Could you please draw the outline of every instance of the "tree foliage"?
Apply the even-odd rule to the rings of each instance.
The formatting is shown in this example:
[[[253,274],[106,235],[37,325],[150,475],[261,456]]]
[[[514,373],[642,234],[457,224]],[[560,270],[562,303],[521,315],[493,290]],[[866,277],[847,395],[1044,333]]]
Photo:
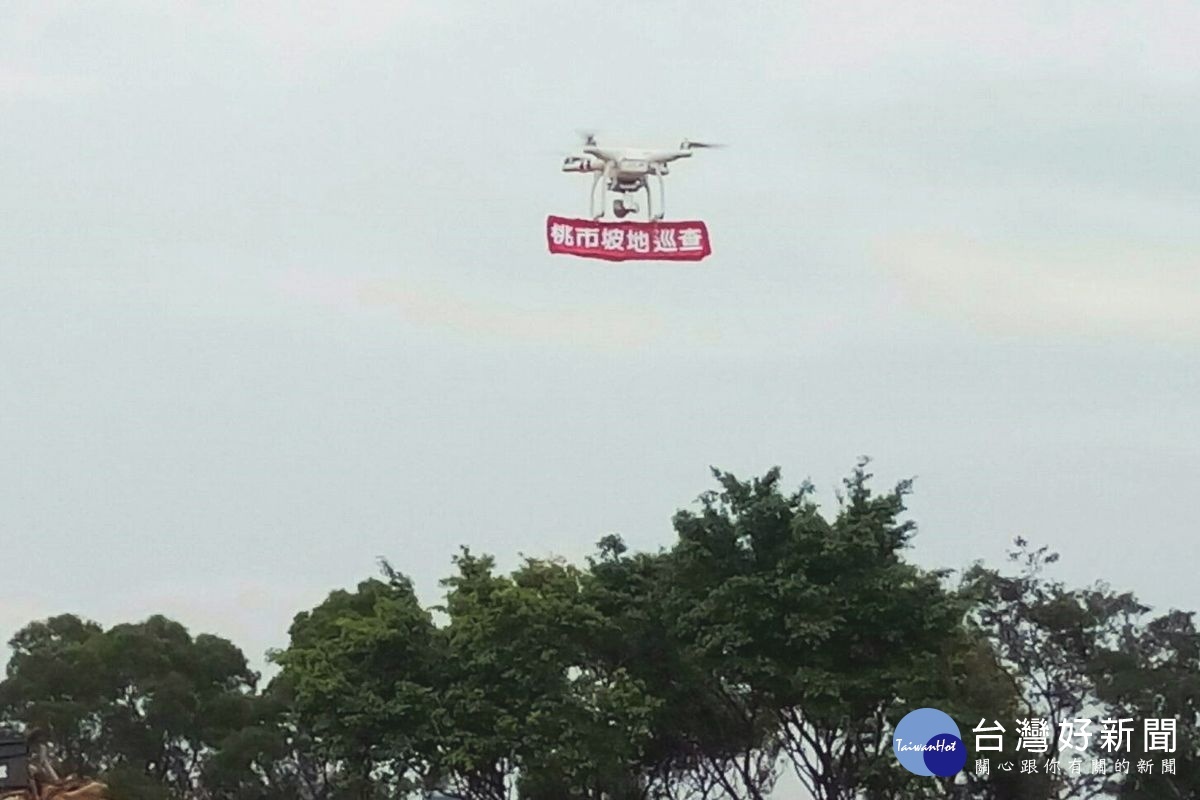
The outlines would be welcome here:
[[[329,765],[322,775],[331,797],[364,800],[402,795],[425,785],[431,772],[437,693],[434,676],[439,669],[438,635],[429,612],[421,606],[408,579],[384,564],[385,580],[373,579],[360,583],[355,592],[335,591],[318,608],[299,614],[291,626],[289,648],[272,656],[281,668],[275,687],[289,698],[294,731],[304,731],[309,746],[322,764]]]
[[[157,615],[137,624],[121,624],[108,629],[68,614],[28,625],[13,637],[6,679],[0,685],[0,714],[45,742],[66,771],[103,776],[125,796],[141,798],[194,795],[202,789],[204,771],[233,734],[253,724],[260,700],[254,692],[257,679],[240,650],[228,641],[205,633],[193,638],[182,625]]]
[[[673,519],[675,539],[659,552],[631,552],[618,535],[605,536],[584,564],[530,558],[503,572],[492,557],[461,550],[437,607],[422,604],[409,578],[382,561],[380,573],[294,617],[286,647],[270,656],[279,673],[264,687],[234,644],[159,616],[109,628],[68,614],[30,623],[13,637],[6,677],[0,684],[0,723],[15,724],[46,745],[63,770],[104,778],[118,800],[369,800],[435,797],[472,800],[765,800],[788,770],[819,800],[1052,800],[1100,797],[1134,800],[1200,797],[1200,641],[1193,615],[1175,610],[1155,617],[1132,595],[1100,584],[1074,589],[1051,577],[1058,555],[1018,539],[1005,570],[974,564],[951,586],[950,572],[922,570],[907,557],[916,526],[906,517],[907,482],[876,493],[865,460],[850,475],[827,513],[808,482],[786,491],[778,468],[748,480],[714,469],[717,487]],[[924,706],[942,709],[958,721],[973,760],[975,725],[1004,721],[1007,753],[1015,749],[1018,720],[1044,718],[1052,735],[1035,775],[968,769],[949,779],[922,778],[902,770],[891,753],[893,731],[905,713]],[[1175,774],[1135,770],[1120,776],[1045,772],[1068,724],[1079,718],[1176,721]],[[1135,734],[1128,759],[1158,756]]]

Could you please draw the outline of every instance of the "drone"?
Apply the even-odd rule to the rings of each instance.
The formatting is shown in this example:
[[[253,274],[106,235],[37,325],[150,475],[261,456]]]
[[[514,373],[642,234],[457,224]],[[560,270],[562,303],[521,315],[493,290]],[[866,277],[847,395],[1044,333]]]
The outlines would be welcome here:
[[[562,165],[562,172],[594,174],[589,201],[589,213],[593,220],[604,218],[610,193],[618,195],[612,202],[612,212],[619,220],[639,212],[639,205],[629,196],[645,190],[647,220],[652,222],[662,220],[665,212],[665,188],[663,177],[669,174],[669,163],[692,156],[695,150],[720,147],[724,145],[685,140],[675,149],[655,150],[599,146],[594,132],[583,132],[582,156],[567,156]],[[654,208],[650,184],[650,177],[658,178],[658,209]]]

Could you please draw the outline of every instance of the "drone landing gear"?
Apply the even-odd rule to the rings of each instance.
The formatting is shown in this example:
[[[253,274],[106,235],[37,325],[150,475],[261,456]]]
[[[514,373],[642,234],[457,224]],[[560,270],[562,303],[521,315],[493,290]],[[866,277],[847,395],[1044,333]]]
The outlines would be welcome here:
[[[604,215],[604,208],[606,197],[601,200],[599,213],[596,212],[596,199],[597,189],[600,185],[602,177],[602,173],[596,173],[591,189],[589,200],[589,215],[594,220],[600,220]],[[608,194],[605,190],[604,195]]]
[[[648,181],[646,186],[648,210],[648,215],[651,222],[659,221],[663,219],[665,212],[665,183],[661,174],[657,175],[659,187],[659,210],[657,214],[652,214],[651,197],[650,190]]]

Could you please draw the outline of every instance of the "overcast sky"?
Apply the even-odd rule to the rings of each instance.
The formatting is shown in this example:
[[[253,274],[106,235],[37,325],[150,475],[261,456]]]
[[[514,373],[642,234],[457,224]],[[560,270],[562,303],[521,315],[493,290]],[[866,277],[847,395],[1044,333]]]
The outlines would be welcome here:
[[[291,615],[374,573],[378,555],[412,576],[431,603],[461,543],[512,563],[518,554],[581,557],[609,531],[647,549],[671,542],[670,515],[710,487],[709,464],[749,476],[779,463],[789,484],[812,478],[827,500],[860,454],[872,455],[882,484],[915,475],[916,560],[931,567],[1000,561],[1014,534],[1066,551],[1059,575],[1075,583],[1106,579],[1157,606],[1197,608],[1194,488],[1200,478],[1200,194],[1196,178],[1200,144],[1200,11],[1193,3],[939,3],[523,2],[425,1],[383,3],[4,3],[0,22],[0,637],[33,619],[71,610],[109,625],[159,612],[233,639],[254,659],[285,642]],[[667,215],[707,221],[715,253],[700,265],[614,264],[546,254],[545,216],[586,214],[588,177],[560,174],[558,164],[588,125],[613,144],[673,145],[686,136],[730,143],[682,164],[669,178]]]

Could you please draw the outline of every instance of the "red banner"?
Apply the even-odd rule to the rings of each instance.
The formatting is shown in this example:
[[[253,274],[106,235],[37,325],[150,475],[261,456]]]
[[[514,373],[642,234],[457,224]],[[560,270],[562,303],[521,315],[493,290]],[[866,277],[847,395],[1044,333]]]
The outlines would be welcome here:
[[[703,222],[694,221],[620,222],[575,219],[550,216],[547,220],[547,240],[550,252],[613,261],[639,260],[699,261],[712,253],[707,228]]]

